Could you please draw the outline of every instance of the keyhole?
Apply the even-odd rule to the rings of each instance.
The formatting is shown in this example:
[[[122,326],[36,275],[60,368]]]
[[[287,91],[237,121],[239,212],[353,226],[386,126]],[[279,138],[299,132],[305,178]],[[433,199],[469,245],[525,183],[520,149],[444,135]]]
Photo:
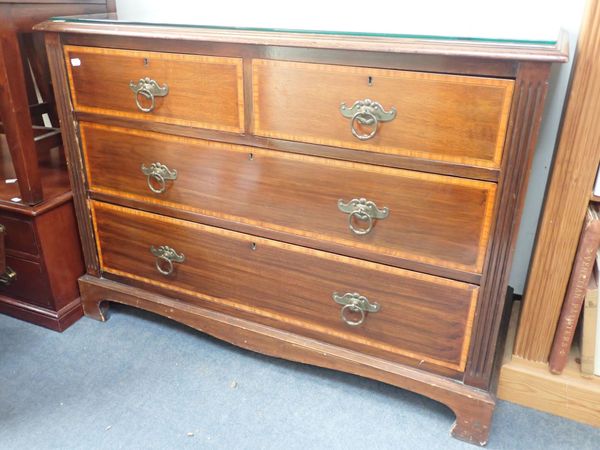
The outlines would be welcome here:
[[[251,244],[251,250],[254,250],[252,251],[256,250],[257,246],[257,244],[253,242]]]
[[[368,76],[368,85],[371,86],[373,85],[373,78],[372,76]]]
[[[148,58],[144,58],[143,60],[143,64],[144,66],[148,66],[149,62]]]
[[[248,159],[251,160],[255,159],[254,158],[254,157],[253,153],[249,153],[248,155]]]

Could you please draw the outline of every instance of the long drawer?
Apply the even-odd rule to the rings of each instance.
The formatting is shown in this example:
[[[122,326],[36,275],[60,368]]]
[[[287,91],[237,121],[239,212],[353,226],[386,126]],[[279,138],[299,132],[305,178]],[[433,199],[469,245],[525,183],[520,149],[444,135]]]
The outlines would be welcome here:
[[[496,185],[492,183],[393,169],[186,138],[88,123],[81,123],[82,138],[91,191],[127,196],[266,228],[339,244],[352,253],[352,249],[370,252],[370,259],[383,262],[382,257],[416,261],[473,273],[481,273],[488,242]],[[373,202],[379,211],[365,211],[366,203],[360,204],[360,199]],[[166,167],[155,176],[149,171],[153,164]]]
[[[413,157],[495,168],[500,166],[514,83],[512,80],[342,66],[265,60],[254,60],[252,81],[254,133],[262,136]]]
[[[242,60],[238,58],[208,56],[74,46],[64,47],[73,104],[76,111],[88,112],[234,132],[242,132],[244,120]]]
[[[214,306],[252,315],[256,321],[374,355],[404,362],[407,358],[459,371],[464,369],[470,333],[478,292],[477,286],[435,277],[230,231],[99,202],[91,201],[102,270],[172,291],[175,297],[178,292],[196,297]]]

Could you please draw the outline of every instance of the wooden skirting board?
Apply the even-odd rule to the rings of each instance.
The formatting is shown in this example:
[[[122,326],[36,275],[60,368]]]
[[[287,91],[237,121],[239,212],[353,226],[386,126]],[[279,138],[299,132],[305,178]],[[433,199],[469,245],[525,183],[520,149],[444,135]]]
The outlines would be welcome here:
[[[594,426],[600,427],[600,377],[593,377],[589,378],[582,376],[579,365],[575,360],[577,352],[573,350],[567,366],[561,375],[554,375],[549,372],[548,364],[526,360],[511,354],[515,337],[520,309],[520,302],[515,302],[512,310],[503,364],[501,369],[497,396],[501,399]]]

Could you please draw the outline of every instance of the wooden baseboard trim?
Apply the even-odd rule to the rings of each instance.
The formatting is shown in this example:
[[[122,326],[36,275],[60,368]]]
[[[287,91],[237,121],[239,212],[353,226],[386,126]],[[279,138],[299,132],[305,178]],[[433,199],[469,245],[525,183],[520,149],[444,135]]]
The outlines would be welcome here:
[[[10,297],[0,295],[0,313],[2,313],[55,331],[62,332],[83,316],[83,309],[79,297],[75,299],[57,311],[30,304],[24,301]]]
[[[529,361],[511,354],[518,321],[520,305],[516,302],[512,314],[504,361],[500,373],[497,398],[594,426],[600,427],[600,377],[582,377],[579,366],[575,360],[576,352],[572,353],[567,366],[561,376],[550,373],[547,363]]]

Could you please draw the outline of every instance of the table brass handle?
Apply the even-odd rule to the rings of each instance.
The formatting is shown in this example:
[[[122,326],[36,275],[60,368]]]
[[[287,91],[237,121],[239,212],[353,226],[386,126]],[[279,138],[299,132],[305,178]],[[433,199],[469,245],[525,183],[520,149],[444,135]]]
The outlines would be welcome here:
[[[366,235],[372,230],[374,221],[375,219],[382,220],[388,217],[389,213],[389,209],[385,207],[380,210],[374,202],[363,198],[353,199],[346,203],[341,199],[338,200],[338,209],[343,212],[349,214],[348,219],[348,224],[351,231],[358,235]],[[366,228],[357,228],[353,223],[354,218],[355,219],[368,222]]]
[[[129,86],[135,96],[136,105],[139,110],[146,113],[152,112],[154,109],[156,104],[155,97],[164,97],[169,93],[169,89],[167,85],[160,86],[155,80],[146,77],[141,79],[136,83],[130,80]],[[140,95],[151,101],[150,107],[144,107],[140,102]]]
[[[13,269],[6,265],[5,270],[1,275],[0,273],[0,285],[5,286],[7,286],[17,279],[17,274]]]
[[[379,123],[393,120],[396,116],[396,108],[392,107],[389,111],[385,111],[381,104],[370,99],[357,100],[349,109],[343,101],[340,106],[340,113],[346,118],[351,119],[350,126],[352,134],[359,140],[368,140],[374,137],[378,130]],[[357,122],[361,125],[372,127],[372,131],[367,134],[361,134],[355,127]]]
[[[151,245],[150,251],[156,258],[155,266],[159,273],[163,275],[168,276],[172,274],[174,269],[174,263],[182,263],[185,261],[185,257],[183,253],[178,253],[172,248],[168,246],[161,246],[157,248]],[[162,266],[166,263],[166,269]]]
[[[358,326],[362,324],[366,318],[368,312],[374,313],[380,311],[380,305],[377,303],[370,303],[368,299],[358,293],[346,293],[341,295],[335,292],[332,295],[333,300],[342,306],[340,314],[341,319],[347,324],[351,326]],[[348,318],[348,312],[359,313],[361,318],[358,320],[352,320]]]
[[[149,188],[153,193],[160,194],[166,192],[166,180],[177,180],[177,170],[171,170],[165,165],[159,162],[154,162],[148,168],[142,163],[141,169],[142,173],[147,176],[147,184]],[[159,186],[155,187],[155,182]]]

